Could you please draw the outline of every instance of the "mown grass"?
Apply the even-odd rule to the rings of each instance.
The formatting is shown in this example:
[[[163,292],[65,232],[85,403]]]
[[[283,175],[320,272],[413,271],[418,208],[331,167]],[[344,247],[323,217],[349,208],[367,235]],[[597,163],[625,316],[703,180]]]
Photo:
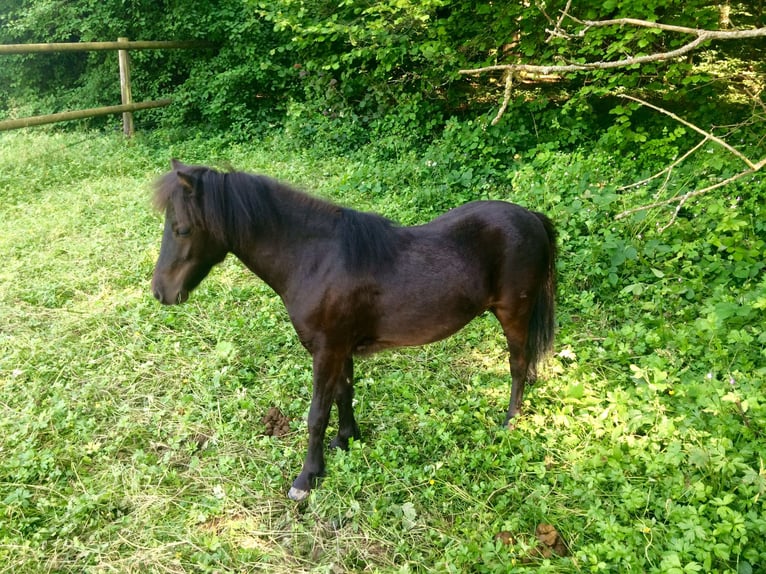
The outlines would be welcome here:
[[[410,150],[369,150],[345,156],[298,149],[274,139],[243,146],[222,139],[174,141],[156,134],[127,142],[114,135],[31,132],[0,135],[0,440],[0,572],[355,572],[582,572],[756,572],[766,567],[765,374],[762,312],[766,305],[766,284],[763,278],[763,184],[752,184],[732,210],[729,196],[704,205],[706,215],[682,219],[665,236],[654,233],[651,217],[615,224],[611,216],[632,199],[613,193],[621,174],[607,154],[531,156],[490,177],[476,169],[438,163],[439,143],[423,154]],[[305,422],[310,396],[310,360],[297,341],[277,296],[231,258],[215,270],[183,307],[161,308],[147,289],[160,240],[161,216],[150,210],[151,183],[174,155],[188,162],[227,164],[271,174],[352,206],[382,212],[407,224],[426,220],[445,206],[475,196],[507,198],[551,213],[561,237],[559,331],[555,353],[526,397],[524,414],[511,431],[500,428],[510,389],[503,339],[492,317],[481,317],[454,338],[427,347],[390,352],[357,362],[357,415],[364,437],[347,452],[328,455],[328,474],[306,504],[295,505],[284,496],[302,461],[306,443]],[[534,551],[539,524],[552,524],[567,543],[566,557]],[[291,419],[289,435],[279,439],[265,436],[261,416],[276,405]]]

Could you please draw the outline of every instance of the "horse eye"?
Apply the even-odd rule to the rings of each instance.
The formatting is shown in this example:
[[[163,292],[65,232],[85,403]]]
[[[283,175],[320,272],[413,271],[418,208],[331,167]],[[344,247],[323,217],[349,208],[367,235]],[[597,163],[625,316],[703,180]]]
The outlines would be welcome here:
[[[191,233],[191,228],[187,227],[181,227],[175,230],[175,232],[176,236],[181,237],[188,237]]]

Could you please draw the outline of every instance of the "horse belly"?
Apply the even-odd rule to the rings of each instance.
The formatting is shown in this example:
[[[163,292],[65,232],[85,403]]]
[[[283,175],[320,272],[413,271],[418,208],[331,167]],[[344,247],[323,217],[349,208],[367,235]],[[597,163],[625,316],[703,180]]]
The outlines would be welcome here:
[[[385,305],[380,314],[374,346],[379,349],[402,346],[417,346],[441,340],[453,334],[462,328],[474,318],[486,310],[487,306],[483,298],[454,294],[449,295],[432,291],[417,294],[403,293],[398,296],[384,297]]]

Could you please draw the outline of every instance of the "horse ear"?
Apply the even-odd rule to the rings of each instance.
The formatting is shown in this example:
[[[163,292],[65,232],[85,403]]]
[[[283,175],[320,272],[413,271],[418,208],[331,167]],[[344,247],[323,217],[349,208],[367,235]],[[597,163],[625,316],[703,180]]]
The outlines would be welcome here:
[[[193,176],[181,170],[177,170],[176,174],[185,192],[190,195],[195,193],[196,183],[196,178]]]
[[[179,181],[187,194],[192,194],[195,192],[196,184],[196,178],[189,173],[189,167],[177,159],[173,158],[171,161],[171,166],[179,180]]]

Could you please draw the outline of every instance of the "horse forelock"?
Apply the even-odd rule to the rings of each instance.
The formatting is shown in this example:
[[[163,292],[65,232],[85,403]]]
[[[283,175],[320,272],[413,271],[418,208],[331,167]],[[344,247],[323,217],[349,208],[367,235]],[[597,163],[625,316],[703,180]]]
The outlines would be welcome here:
[[[156,181],[154,189],[154,194],[152,200],[153,207],[158,211],[164,212],[172,200],[173,190],[178,186],[177,177],[175,172],[169,172]]]
[[[196,226],[207,227],[202,207],[197,200],[202,194],[200,193],[203,185],[202,178],[209,169],[200,167],[189,170],[189,175],[193,176],[198,183],[194,193],[189,193],[180,180],[175,170],[164,175],[157,181],[153,198],[154,209],[167,213],[170,207],[177,221],[192,224]]]

